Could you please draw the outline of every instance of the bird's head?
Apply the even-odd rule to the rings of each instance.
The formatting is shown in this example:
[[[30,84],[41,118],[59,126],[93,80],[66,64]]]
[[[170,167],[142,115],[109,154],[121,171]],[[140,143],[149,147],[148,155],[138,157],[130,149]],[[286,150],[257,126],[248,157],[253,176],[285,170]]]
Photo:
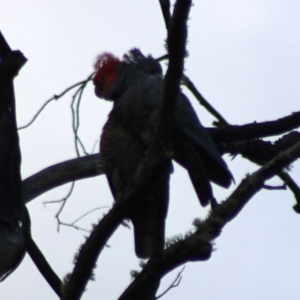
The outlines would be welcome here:
[[[117,57],[110,53],[101,53],[97,58],[97,60],[94,66],[96,73],[93,79],[93,82],[95,86],[95,93],[99,98],[103,98],[109,100],[108,93],[107,93],[110,86],[114,83],[118,76],[118,67],[120,63],[120,61]]]
[[[106,52],[99,55],[94,66],[96,71],[93,81],[95,88],[95,93],[99,98],[103,98],[107,100],[116,100],[124,91],[132,86],[132,84],[148,76],[153,76],[162,78],[162,69],[158,61],[157,61],[151,56],[144,56],[139,49],[134,48],[124,55],[122,60],[110,53]]]

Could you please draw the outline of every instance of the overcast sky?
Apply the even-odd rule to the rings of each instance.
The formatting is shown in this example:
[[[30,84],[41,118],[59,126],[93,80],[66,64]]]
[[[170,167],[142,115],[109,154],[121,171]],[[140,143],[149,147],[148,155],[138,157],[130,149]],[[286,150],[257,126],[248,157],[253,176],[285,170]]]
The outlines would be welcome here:
[[[232,124],[242,124],[256,121],[273,120],[299,110],[300,79],[300,1],[278,0],[217,0],[203,1],[195,0],[190,14],[188,48],[190,56],[186,61],[186,73],[215,108]],[[166,32],[158,1],[115,0],[65,1],[1,0],[0,5],[0,28],[12,48],[21,50],[29,60],[15,81],[18,121],[19,126],[26,124],[45,101],[71,85],[86,78],[93,71],[92,66],[97,54],[107,50],[119,56],[133,47],[138,47],[146,54],[151,54],[155,57],[165,54],[164,43]],[[167,300],[198,299],[212,300],[299,299],[300,256],[300,216],[293,212],[294,199],[289,191],[263,191],[252,199],[236,219],[226,226],[221,236],[215,242],[215,249],[209,262],[187,263],[180,286],[170,291],[163,299]],[[20,132],[22,155],[22,177],[27,177],[50,165],[76,157],[72,132],[70,104],[72,93],[56,102],[51,103],[31,127]],[[58,275],[62,278],[71,270],[73,257],[80,244],[84,241],[84,233],[68,227],[61,227],[58,234],[55,216],[60,204],[50,204],[44,207],[43,201],[62,199],[68,192],[69,184],[41,196],[28,205],[32,220],[32,233],[35,240]],[[130,282],[130,269],[140,270],[133,249],[132,230],[120,227],[109,242],[110,247],[104,250],[97,264],[96,281],[89,283],[83,299],[116,299]],[[167,237],[186,232],[195,217],[205,218],[207,211],[200,206],[185,171],[177,167],[171,179],[171,194],[166,233]],[[27,256],[16,272],[0,285],[0,299],[45,300],[58,299]],[[92,208],[111,205],[113,201],[104,176],[77,182],[75,189],[62,214],[62,221],[71,222]],[[80,135],[87,148],[90,152],[100,134],[112,104],[95,98],[91,84],[85,92],[82,105]],[[255,171],[258,167],[238,157],[232,161],[230,157],[225,157],[237,183],[248,173]],[[91,214],[77,224],[87,229],[101,217],[108,208]],[[211,126],[213,119],[205,110],[192,100],[204,126]],[[225,200],[234,188],[229,190],[213,187],[218,201]],[[160,293],[171,283],[180,269],[177,269],[163,280]],[[291,175],[299,184],[300,164],[295,163]],[[280,180],[274,179],[269,184],[280,184]]]

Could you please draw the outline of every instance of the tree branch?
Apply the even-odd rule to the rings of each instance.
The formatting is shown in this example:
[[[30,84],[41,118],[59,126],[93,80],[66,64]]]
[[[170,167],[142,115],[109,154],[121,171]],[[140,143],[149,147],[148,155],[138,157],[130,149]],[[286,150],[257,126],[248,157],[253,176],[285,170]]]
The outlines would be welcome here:
[[[187,29],[187,22],[191,5],[191,1],[189,0],[182,1],[178,0],[175,5],[174,12],[170,22],[167,40],[167,43],[169,55],[169,65],[164,80],[163,97],[158,128],[155,139],[160,140],[166,145],[170,144],[170,137],[171,135],[173,122],[172,122],[177,100],[180,90],[180,84],[184,67],[184,60],[186,53]]]
[[[250,124],[240,125],[231,125],[226,127],[216,128],[207,128],[208,132],[216,143],[227,142],[233,142],[241,140],[251,139],[258,138],[274,136],[279,135],[299,127],[300,125],[300,111],[274,121],[270,121],[258,123],[255,122]]]
[[[293,146],[300,141],[300,133],[298,132],[292,131],[279,139],[273,143],[268,141],[258,140],[246,140],[234,143],[227,144],[226,152],[234,155],[241,154],[245,158],[259,165],[263,165],[268,162],[272,159],[282,151],[286,150]],[[277,174],[281,179],[289,188],[293,193],[297,203],[294,207],[295,210],[298,214],[298,208],[300,204],[300,189],[296,182],[291,178],[289,174],[282,170],[277,173]]]
[[[49,167],[31,176],[23,181],[23,199],[26,204],[33,199],[46,192],[54,188],[70,182],[103,174],[104,173],[101,162],[99,162],[99,154],[96,154],[87,156],[66,161]]]
[[[53,270],[40,250],[32,238],[31,233],[31,222],[30,218],[29,213],[26,207],[24,207],[24,233],[26,249],[29,255],[36,266],[42,275],[51,287],[60,298],[61,292],[62,282]]]
[[[201,105],[205,107],[207,111],[211,113],[212,115],[216,117],[221,125],[221,127],[228,126],[229,124],[221,114],[204,98],[198,90],[190,79],[185,75],[183,75],[183,79],[182,80],[184,85],[190,90]]]
[[[164,18],[165,24],[167,30],[169,29],[170,19],[171,21],[170,5],[170,1],[168,0],[159,0],[162,12]]]
[[[102,250],[110,237],[114,232],[122,221],[124,217],[124,210],[121,205],[115,204],[113,208],[103,218],[94,228],[92,232],[83,245],[80,247],[79,252],[75,257],[75,266],[72,274],[68,274],[66,277],[61,300],[75,300],[80,299],[89,280],[91,279],[93,270],[95,266],[97,260]]]

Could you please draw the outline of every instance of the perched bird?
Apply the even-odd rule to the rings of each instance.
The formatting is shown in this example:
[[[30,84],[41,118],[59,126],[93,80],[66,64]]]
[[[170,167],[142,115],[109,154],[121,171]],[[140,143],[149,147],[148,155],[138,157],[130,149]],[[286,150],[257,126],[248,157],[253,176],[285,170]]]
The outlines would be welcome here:
[[[164,245],[165,229],[165,220],[167,215],[169,198],[169,179],[172,168],[171,161],[165,163],[159,171],[160,171],[146,188],[142,192],[135,195],[134,199],[131,199],[131,204],[125,216],[132,221],[134,229],[136,255],[141,258],[146,258],[163,249]],[[117,202],[119,197],[131,183],[133,176],[144,157],[146,148],[136,135],[124,125],[114,108],[110,113],[107,121],[103,128],[100,144],[100,153],[103,164],[110,188],[114,197]]]
[[[104,53],[98,56],[95,66],[96,74],[93,80],[95,87],[95,92],[98,97],[114,102],[114,109],[124,126],[134,134],[139,139],[145,147],[149,147],[152,141],[157,122],[162,101],[163,85],[162,69],[159,63],[150,56],[146,57],[137,49],[132,49],[129,53],[124,55],[123,60],[119,59],[110,53]],[[220,155],[214,143],[206,131],[201,124],[188,98],[183,93],[179,93],[173,118],[174,128],[172,134],[172,138],[174,149],[174,160],[187,169],[192,183],[202,206],[206,206],[210,200],[213,205],[215,202],[210,182],[213,182],[225,188],[229,187],[233,178],[226,164]]]

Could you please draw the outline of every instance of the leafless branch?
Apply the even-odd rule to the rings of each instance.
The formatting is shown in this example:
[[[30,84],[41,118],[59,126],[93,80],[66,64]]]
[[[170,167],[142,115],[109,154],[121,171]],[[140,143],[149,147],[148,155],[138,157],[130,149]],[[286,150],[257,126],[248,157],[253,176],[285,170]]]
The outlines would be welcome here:
[[[170,1],[168,0],[159,0],[161,8],[165,23],[166,28],[168,31],[169,27],[171,18],[170,7]]]
[[[295,112],[295,113],[277,120],[257,123],[255,122],[250,124],[240,125],[231,125],[226,127],[214,128],[206,128],[211,136],[216,143],[227,142],[233,142],[241,140],[260,138],[274,136],[282,134],[297,128],[300,126],[300,112]]]
[[[67,200],[68,200],[72,193],[74,189],[75,183],[75,181],[73,181],[68,192],[66,196],[61,199],[57,200],[48,201],[42,202],[45,204],[43,205],[57,203],[61,203],[61,205],[58,211],[55,216],[55,217],[57,220],[57,231],[59,231],[60,227],[60,225],[65,225],[65,223],[61,222],[60,217],[60,215],[65,205]]]
[[[95,211],[98,210],[105,208],[107,208],[107,206],[103,207],[101,207],[95,208],[85,213],[74,221],[70,223],[63,222],[59,219],[58,218],[59,225],[62,225],[74,228],[74,229],[79,230],[86,232],[91,232],[91,230],[88,230],[83,228],[76,225],[75,225],[78,221],[82,219],[86,216]]]
[[[193,83],[186,75],[183,75],[182,81],[185,86],[191,91],[200,104],[206,108],[208,112],[210,112],[213,116],[217,118],[217,119],[221,125],[220,127],[228,126],[229,124],[221,114],[204,98]]]
[[[70,182],[99,175],[104,173],[102,166],[99,159],[99,154],[96,154],[88,156],[74,159],[57,164],[49,167],[31,176],[23,181],[23,199],[26,204],[33,199],[46,192],[54,188]]]
[[[185,265],[177,275],[176,277],[170,286],[160,295],[155,298],[156,299],[158,299],[162,297],[173,288],[178,287],[180,283],[182,278],[181,274],[182,274],[185,268]]]
[[[72,97],[71,105],[70,106],[72,114],[72,125],[74,136],[76,154],[77,154],[78,157],[82,156],[80,155],[79,146],[80,146],[86,156],[88,154],[78,134],[78,132],[80,124],[80,106],[83,94],[84,91],[89,81],[91,81],[91,80],[95,73],[92,73],[79,87],[75,92],[73,96]]]
[[[85,80],[79,82],[67,88],[61,93],[57,95],[55,95],[51,98],[46,101],[37,112],[33,117],[27,124],[22,126],[17,129],[19,130],[24,129],[30,126],[36,119],[44,109],[49,103],[55,100],[56,101],[63,97],[66,94],[73,89],[79,86],[85,85],[87,80],[91,80],[91,77],[95,74],[93,73]]]
[[[286,190],[286,186],[285,185],[277,186],[273,186],[264,184],[262,187],[263,189],[270,190]]]
[[[105,246],[108,240],[120,224],[124,217],[124,210],[120,206],[116,204],[102,219],[98,224],[94,227],[92,232],[85,242],[80,248],[78,253],[75,258],[75,266],[73,272],[67,276],[63,293],[61,300],[75,300],[80,298],[85,289],[86,285],[90,279],[97,260],[102,250]]]
[[[24,226],[23,224],[26,247],[27,252],[38,269],[42,275],[51,287],[60,298],[61,292],[62,283],[60,279],[53,270],[40,250],[32,238],[31,233],[31,223],[29,213],[25,206],[24,213]]]

